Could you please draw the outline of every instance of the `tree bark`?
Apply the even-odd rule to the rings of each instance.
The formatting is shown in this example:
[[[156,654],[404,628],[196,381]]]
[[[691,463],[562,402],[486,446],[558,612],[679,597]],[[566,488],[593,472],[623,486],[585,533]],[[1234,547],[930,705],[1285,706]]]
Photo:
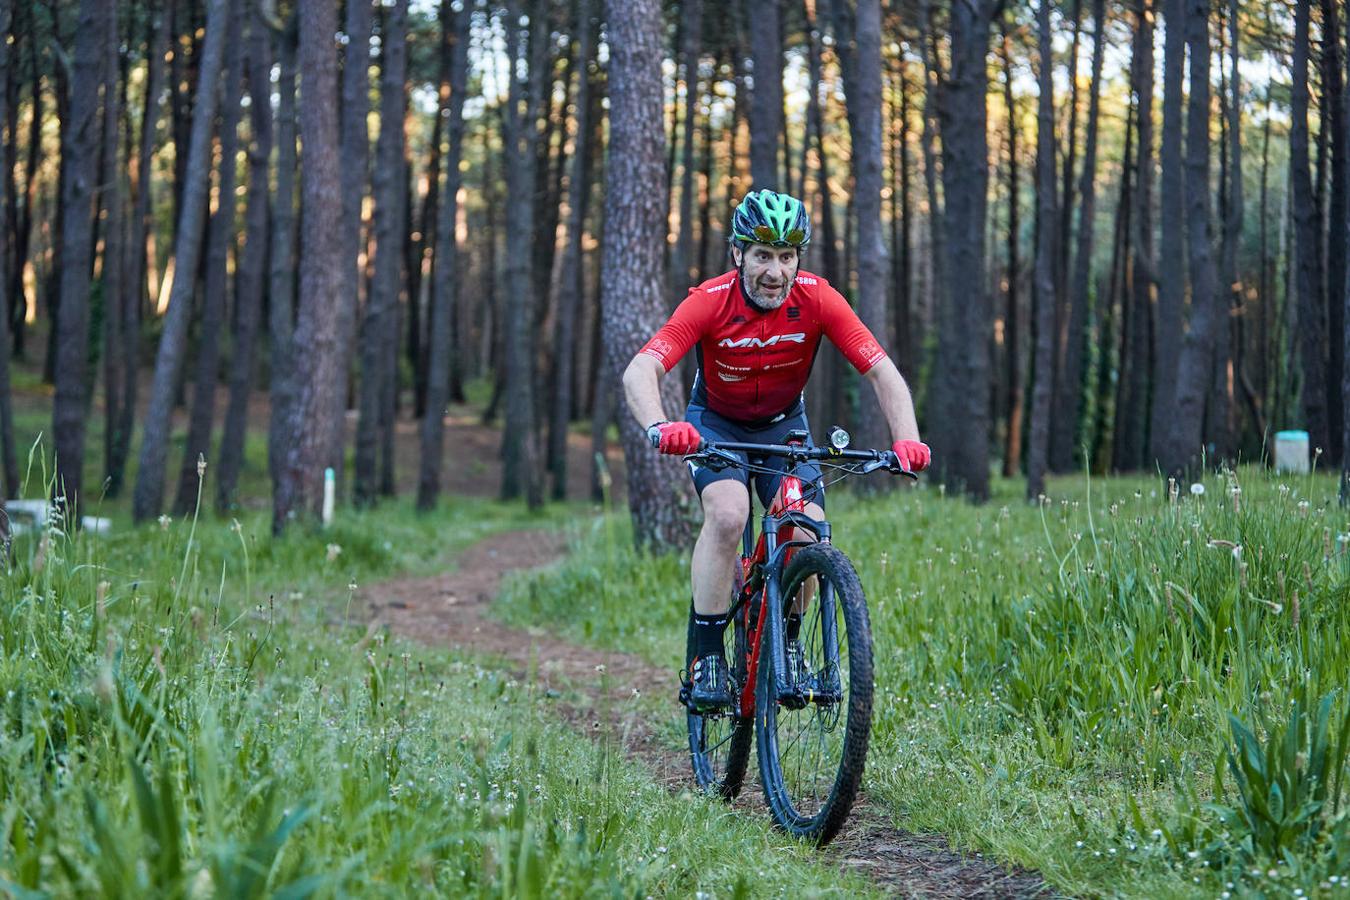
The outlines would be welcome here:
[[[989,498],[989,336],[991,313],[986,276],[985,226],[987,213],[988,160],[986,95],[988,90],[986,60],[992,16],[999,7],[997,0],[973,0],[953,5],[951,13],[951,67],[939,107],[942,142],[947,298],[962,298],[947,315],[948,326],[939,337],[939,352],[945,364],[937,368],[935,380],[948,410],[945,426],[935,435],[934,462],[940,479],[978,502]]]
[[[178,516],[190,515],[196,505],[203,475],[197,461],[209,457],[222,345],[227,318],[230,250],[235,241],[238,128],[242,105],[242,31],[243,5],[232,8],[226,39],[227,53],[222,82],[219,146],[220,158],[216,176],[217,208],[208,221],[204,287],[198,346],[195,362],[192,402],[187,438],[181,465],[174,511]],[[177,277],[191,277],[194,273],[180,272]]]
[[[894,324],[893,355],[902,372],[916,372],[915,358],[916,348],[922,346],[922,338],[914,312],[912,290],[913,279],[912,264],[913,209],[911,186],[911,166],[909,145],[910,86],[907,74],[907,62],[902,54],[897,61],[896,90],[898,101],[893,132],[892,164],[895,171],[893,182],[892,226],[893,262],[892,269]],[[803,181],[805,177],[805,168],[803,164]]]
[[[1026,497],[1033,502],[1044,493],[1050,434],[1050,417],[1053,388],[1053,363],[1056,298],[1055,267],[1056,247],[1059,237],[1057,217],[1056,142],[1054,131],[1053,67],[1048,0],[1040,0],[1037,7],[1039,62],[1038,82],[1039,86],[1036,179],[1038,205],[1036,234],[1034,339],[1031,412],[1029,426]]]
[[[386,427],[392,427],[390,381],[395,378],[398,341],[398,299],[404,259],[403,247],[406,197],[404,179],[404,87],[407,66],[406,47],[407,0],[397,0],[393,6],[387,7],[382,29],[380,81],[380,127],[373,175],[375,256],[374,272],[361,329],[361,372],[354,480],[355,501],[364,505],[372,504],[380,493],[380,443]]]
[[[588,208],[591,141],[589,65],[596,44],[591,0],[579,0],[577,26],[580,42],[578,50],[578,84],[573,155],[569,162],[566,241],[559,279],[558,307],[555,325],[555,352],[552,378],[555,394],[550,417],[548,453],[553,499],[563,500],[567,493],[567,436],[574,406],[574,392],[577,326],[584,289],[582,262],[582,239]],[[690,219],[692,215],[693,121],[695,78],[686,89],[690,112],[686,120],[684,168],[681,199],[681,248],[675,257],[687,259]],[[691,56],[686,44],[686,58],[693,63],[690,71],[697,71],[697,40],[696,36]],[[686,13],[695,24],[686,26],[686,35],[700,32],[697,13]],[[701,0],[692,0],[689,6],[695,9],[701,8]]]
[[[1134,471],[1143,466],[1149,442],[1149,411],[1147,403],[1149,379],[1150,340],[1150,319],[1153,302],[1154,267],[1153,191],[1156,178],[1153,151],[1154,37],[1154,0],[1145,0],[1136,14],[1137,19],[1131,76],[1136,110],[1136,159],[1131,228],[1127,231],[1134,249],[1130,256],[1127,296],[1123,298],[1122,356],[1120,390],[1117,403],[1113,462],[1118,471]]]
[[[1344,0],[1322,0],[1323,26],[1323,128],[1330,131],[1329,140],[1331,147],[1329,207],[1327,217],[1330,250],[1326,253],[1328,285],[1328,332],[1329,336],[1327,378],[1328,464],[1339,465],[1342,458],[1343,407],[1342,384],[1346,368],[1344,354],[1337,352],[1346,324],[1342,296],[1347,277],[1347,261],[1344,253],[1340,252],[1340,236],[1345,234],[1350,217],[1347,202],[1350,195],[1350,142],[1347,138],[1347,117],[1344,75],[1340,50],[1341,11],[1345,8]]]
[[[852,45],[849,62],[843,66],[851,140],[854,183],[853,197],[858,223],[858,283],[856,309],[863,323],[881,340],[889,335],[887,293],[890,280],[890,262],[881,221],[882,194],[884,187],[882,129],[881,22],[880,0],[859,0],[851,33],[837,32],[838,45]],[[857,433],[860,446],[879,447],[890,446],[890,432],[883,417],[874,413],[861,416]],[[876,488],[887,484],[874,479],[870,484]],[[836,15],[837,29],[844,17]]]
[[[1242,317],[1243,313],[1242,286],[1238,260],[1243,226],[1243,200],[1241,134],[1241,82],[1239,68],[1240,53],[1238,19],[1239,7],[1237,0],[1230,0],[1228,11],[1230,47],[1229,98],[1226,104],[1228,172],[1226,185],[1221,178],[1221,190],[1226,190],[1223,206],[1222,275],[1219,292],[1222,299],[1216,337],[1217,343],[1206,420],[1206,440],[1214,444],[1220,459],[1231,460],[1238,449],[1234,383],[1243,379]]]
[[[750,44],[753,86],[750,98],[750,151],[752,190],[788,191],[789,186],[784,182],[779,160],[783,129],[783,50],[780,32],[781,0],[760,0],[751,4],[747,2],[744,15],[753,17],[754,31]]]
[[[667,317],[659,276],[664,229],[661,217],[661,186],[662,170],[660,11],[657,0],[608,0],[605,11],[610,40],[610,136],[603,244],[602,310],[609,383],[617,386],[619,372]],[[637,545],[654,550],[687,548],[691,533],[689,514],[692,498],[680,461],[654,453],[640,425],[630,415],[620,415],[620,433],[625,455],[629,506]],[[676,379],[665,378],[662,387],[662,404],[669,413],[676,414],[680,400]]]
[[[1021,314],[1018,289],[1020,278],[1020,187],[1018,157],[1018,118],[1013,88],[1013,76],[1010,28],[1005,27],[1001,45],[1004,74],[1004,96],[1008,117],[1008,227],[1006,236],[1007,250],[1007,279],[1004,342],[1006,362],[1005,384],[1008,410],[1003,467],[1003,477],[1015,477],[1021,470],[1024,405],[1024,389],[1020,363],[1021,341],[1019,322]]]
[[[128,370],[125,319],[121,305],[124,300],[124,218],[122,184],[123,165],[120,155],[121,96],[119,91],[120,51],[118,18],[115,9],[107,18],[103,60],[103,121],[100,205],[105,214],[101,288],[103,333],[104,407],[104,471],[110,481],[113,472],[123,467],[116,457],[120,443],[119,430],[124,419],[121,408],[126,392],[123,381]]]
[[[280,533],[292,519],[317,517],[321,510],[324,465],[331,459],[332,411],[340,405],[343,375],[338,318],[343,296],[346,269],[342,262],[343,246],[336,229],[315,227],[301,231],[299,314],[294,334],[297,391],[293,405],[285,461],[274,492],[273,530]],[[303,217],[309,223],[335,222],[342,213],[341,172],[338,153],[337,96],[337,63],[331,37],[336,31],[336,14],[332,4],[319,0],[299,0],[297,10],[299,29],[299,68],[304,74],[299,124],[305,162],[300,170]]]
[[[448,95],[444,98],[442,121],[446,124],[448,144],[444,160],[445,186],[439,192],[440,206],[437,212],[435,261],[429,344],[427,406],[421,424],[421,444],[417,504],[419,511],[434,509],[439,493],[443,460],[444,410],[449,398],[451,359],[456,353],[452,321],[458,301],[458,242],[456,230],[461,156],[464,132],[463,110],[467,85],[467,55],[470,38],[471,11],[465,8],[455,11],[450,0],[443,0],[441,14],[446,24],[446,45],[441,52],[449,56],[448,77]]]
[[[121,400],[113,445],[109,453],[107,494],[111,497],[120,496],[125,481],[125,465],[130,453],[130,444],[136,421],[136,409],[139,392],[141,311],[148,303],[147,268],[148,242],[153,224],[152,215],[153,181],[152,164],[164,82],[164,56],[170,45],[172,16],[169,8],[156,8],[151,17],[147,47],[146,90],[134,177],[135,201],[130,230],[131,239],[126,252],[125,277],[120,301],[122,338],[124,347]]]
[[[157,354],[149,408],[143,434],[133,501],[133,517],[138,523],[159,515],[163,503],[164,471],[174,400],[185,359],[195,283],[207,210],[210,157],[229,7],[225,0],[210,0],[200,71],[201,83],[210,86],[198,95],[193,120],[181,211],[175,241],[175,264],[176,270]]]
[[[1343,367],[1342,378],[1342,443],[1340,501],[1342,508],[1350,503],[1350,365]],[[1350,150],[1350,90],[1345,90],[1343,98],[1345,108],[1343,112],[1343,146]],[[1342,238],[1342,252],[1350,256],[1350,188],[1345,199],[1346,228]],[[1347,273],[1342,302],[1343,322],[1350,326],[1350,272]],[[1346,359],[1350,359],[1350,327],[1346,327],[1340,342],[1341,351]],[[1350,21],[1345,28],[1346,37],[1345,50],[1348,65],[1350,62]]]
[[[70,78],[69,120],[62,134],[62,154],[66,176],[62,189],[62,257],[59,277],[61,301],[56,322],[56,389],[53,404],[53,429],[56,451],[55,497],[67,516],[67,527],[78,527],[89,386],[88,380],[90,280],[93,228],[92,205],[97,174],[99,87],[102,78],[104,30],[115,11],[109,0],[81,0]]]
[[[0,303],[0,459],[4,460],[0,468],[0,508],[4,501],[17,496],[17,468],[14,441],[10,368],[12,353],[11,332],[7,304]],[[10,93],[6,88],[14,71],[16,60],[11,58],[7,36],[10,30],[12,13],[11,0],[0,0],[0,122],[10,120]],[[0,285],[8,284],[6,268],[10,263],[8,232],[12,210],[10,203],[0,200]],[[10,530],[8,514],[0,514],[0,544],[7,560],[10,541]],[[9,151],[14,145],[0,141],[0,172],[12,175]]]
[[[277,85],[278,103],[276,119],[276,189],[273,197],[268,286],[269,388],[271,407],[269,419],[268,468],[275,490],[280,490],[288,441],[287,430],[294,417],[294,406],[297,396],[295,348],[293,342],[296,306],[295,202],[296,142],[296,85],[297,17],[293,15],[286,28],[276,35],[279,77]]]
[[[1177,430],[1185,427],[1176,411],[1178,364],[1185,323],[1186,261],[1181,249],[1185,244],[1185,193],[1183,161],[1183,92],[1185,53],[1184,17],[1186,0],[1163,0],[1165,22],[1163,123],[1160,148],[1161,186],[1160,197],[1161,251],[1156,259],[1158,283],[1152,401],[1150,416],[1151,456],[1160,461],[1183,439]]]
[[[1159,461],[1166,472],[1176,475],[1193,466],[1203,452],[1202,435],[1206,401],[1213,372],[1214,342],[1223,304],[1218,288],[1214,263],[1210,218],[1209,154],[1210,54],[1208,26],[1209,0],[1186,0],[1185,15],[1186,41],[1189,52],[1189,96],[1187,110],[1186,174],[1186,246],[1192,284],[1191,320],[1182,342],[1175,383],[1174,424]]]
[[[272,147],[272,122],[270,72],[272,67],[270,36],[261,12],[255,8],[250,14],[247,69],[252,139],[247,155],[249,171],[244,246],[236,281],[236,328],[229,374],[229,396],[218,457],[216,504],[218,512],[224,514],[237,508],[236,489],[244,461],[248,405],[254,377],[256,344],[262,316],[264,277],[268,237],[269,163]]]
[[[1082,170],[1079,183],[1080,209],[1076,248],[1073,257],[1065,352],[1057,388],[1055,431],[1050,450],[1051,471],[1064,472],[1087,462],[1087,457],[1079,452],[1085,379],[1083,364],[1088,322],[1092,319],[1090,289],[1092,256],[1094,247],[1095,185],[1101,84],[1106,42],[1106,12],[1104,0],[1093,0],[1093,17],[1095,37],[1089,93],[1089,109]],[[1069,220],[1069,198],[1065,195],[1062,220]]]
[[[325,415],[331,429],[326,465],[334,468],[337,497],[346,497],[345,449],[347,445],[346,414],[349,402],[349,381],[357,339],[356,324],[366,272],[359,267],[359,258],[366,246],[363,229],[363,199],[371,182],[368,115],[370,110],[370,51],[372,32],[372,8],[370,0],[349,0],[346,5],[344,28],[347,36],[341,79],[342,104],[339,122],[340,135],[339,156],[342,189],[341,263],[345,274],[343,294],[336,306],[338,321],[337,367],[340,381],[335,392],[330,395],[332,406]]]
[[[679,210],[679,231],[671,261],[671,296],[681,296],[694,276],[690,262],[693,243],[694,145],[697,120],[700,52],[702,28],[702,0],[684,0],[683,7],[684,24],[683,29],[684,46],[681,51],[684,60],[685,78],[685,92],[682,165]]]
[[[1326,375],[1328,364],[1324,337],[1327,331],[1325,294],[1320,247],[1320,221],[1311,178],[1308,119],[1309,103],[1308,71],[1311,0],[1298,0],[1295,4],[1295,25],[1292,70],[1290,149],[1290,189],[1296,244],[1299,351],[1303,378],[1302,395],[1303,418],[1310,438],[1310,450],[1329,447],[1328,387]]]
[[[536,156],[534,152],[544,73],[531,65],[526,85],[517,76],[510,79],[508,107],[502,114],[507,193],[513,199],[512,212],[506,222],[507,242],[514,250],[508,255],[504,273],[511,310],[503,334],[506,372],[501,499],[508,500],[524,496],[530,509],[540,506],[543,501],[536,422],[534,379],[535,344],[532,328],[510,325],[534,322],[538,299],[534,296],[531,247],[534,231],[535,203],[534,193]],[[509,60],[525,60],[520,31],[521,10],[519,0],[512,0],[508,7],[507,47]],[[545,39],[542,4],[534,1],[530,7],[528,48],[535,48]],[[666,201],[661,180],[649,186],[661,200],[658,216],[663,218]],[[648,273],[664,284],[659,264]]]
[[[1093,459],[1094,471],[1105,472],[1124,468],[1117,459],[1118,445],[1117,439],[1125,430],[1119,427],[1123,387],[1130,382],[1129,363],[1126,341],[1132,293],[1131,273],[1134,197],[1133,184],[1134,166],[1135,108],[1132,92],[1127,111],[1120,191],[1113,226],[1111,266],[1107,286],[1099,345],[1102,349],[1098,370],[1098,402]],[[1131,87],[1136,79],[1131,75]]]
[[[1350,366],[1344,366],[1341,375],[1341,507],[1350,505]],[[1346,271],[1346,280],[1341,308],[1345,327],[1341,342],[1341,353],[1350,360],[1350,271]],[[1350,151],[1350,90],[1345,90],[1342,126],[1343,145]],[[1346,188],[1346,222],[1345,243],[1341,245],[1343,254],[1350,255],[1350,188]],[[1346,23],[1346,63],[1350,66],[1350,23]]]

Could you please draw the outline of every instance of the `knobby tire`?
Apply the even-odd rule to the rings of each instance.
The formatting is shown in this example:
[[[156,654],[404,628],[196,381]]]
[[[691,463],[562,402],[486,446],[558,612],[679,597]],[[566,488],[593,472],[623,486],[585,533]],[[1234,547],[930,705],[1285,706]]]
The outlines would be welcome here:
[[[801,632],[804,646],[825,629],[821,613],[827,586],[831,595],[840,662],[837,680],[830,682],[830,673],[824,673],[818,683],[831,683],[842,696],[832,703],[808,702],[799,709],[781,706],[776,695],[771,628],[763,628],[756,691],[755,729],[760,773],[766,799],[776,826],[790,834],[823,845],[837,834],[850,812],[860,787],[869,742],[873,694],[873,661],[869,618],[861,583],[849,559],[833,545],[820,543],[798,549],[781,577],[783,607],[777,613],[785,617],[796,593],[811,576],[819,576],[817,594],[805,611]],[[822,666],[823,653],[806,649],[812,666]],[[813,740],[816,748],[814,765],[805,759]]]

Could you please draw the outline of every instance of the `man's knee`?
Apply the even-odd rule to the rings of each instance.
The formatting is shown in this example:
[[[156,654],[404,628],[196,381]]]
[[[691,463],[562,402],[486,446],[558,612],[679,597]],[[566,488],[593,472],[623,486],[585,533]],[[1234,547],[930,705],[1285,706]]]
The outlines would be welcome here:
[[[732,543],[741,535],[749,513],[749,495],[745,487],[738,482],[730,481],[720,481],[709,485],[703,493],[702,500],[704,514],[703,533],[719,544]]]

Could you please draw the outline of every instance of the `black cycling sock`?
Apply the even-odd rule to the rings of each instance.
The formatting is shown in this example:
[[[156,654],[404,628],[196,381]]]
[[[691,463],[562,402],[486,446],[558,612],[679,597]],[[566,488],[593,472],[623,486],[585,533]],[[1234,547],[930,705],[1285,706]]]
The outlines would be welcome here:
[[[724,655],[723,642],[723,633],[729,617],[725,614],[704,615],[696,612],[691,612],[691,622],[693,631],[695,654],[701,658],[714,655]]]
[[[798,640],[802,622],[802,618],[801,614],[791,613],[786,617],[786,640]]]

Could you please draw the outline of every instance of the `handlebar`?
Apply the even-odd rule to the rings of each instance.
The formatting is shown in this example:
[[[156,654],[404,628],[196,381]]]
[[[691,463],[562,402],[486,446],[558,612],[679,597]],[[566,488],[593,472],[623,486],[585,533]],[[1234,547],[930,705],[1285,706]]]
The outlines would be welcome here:
[[[892,473],[903,475],[915,481],[918,477],[916,473],[900,464],[898,457],[892,450],[858,449],[840,449],[833,447],[810,446],[803,444],[767,444],[701,441],[698,451],[684,458],[722,467],[743,465],[742,459],[734,454],[738,452],[752,453],[757,455],[782,457],[795,462],[803,462],[811,460],[852,460],[865,463],[858,472],[864,474],[883,468]]]

